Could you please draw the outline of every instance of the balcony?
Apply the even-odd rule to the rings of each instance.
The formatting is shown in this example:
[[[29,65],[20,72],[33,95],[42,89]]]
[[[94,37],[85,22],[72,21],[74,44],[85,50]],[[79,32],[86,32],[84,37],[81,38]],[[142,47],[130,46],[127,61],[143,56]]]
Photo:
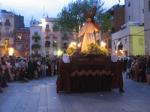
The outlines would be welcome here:
[[[36,50],[41,48],[41,45],[39,44],[32,44],[32,50]]]
[[[50,41],[45,41],[45,47],[50,47]]]

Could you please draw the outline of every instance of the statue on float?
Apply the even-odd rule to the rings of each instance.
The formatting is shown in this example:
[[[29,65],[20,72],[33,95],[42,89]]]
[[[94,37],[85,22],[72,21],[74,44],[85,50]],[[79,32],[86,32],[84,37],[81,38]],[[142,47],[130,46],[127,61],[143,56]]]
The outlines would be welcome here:
[[[96,13],[96,6],[94,6],[91,12],[89,12],[86,10],[84,10],[84,15],[87,19],[86,23],[84,24],[79,33],[78,37],[83,37],[83,39],[81,43],[81,52],[86,52],[88,49],[88,45],[92,44],[96,44],[96,40],[95,33],[100,31],[100,26],[94,21],[94,17]]]
[[[98,33],[99,32],[101,28],[100,29],[100,25],[99,25],[94,21],[94,17],[96,13],[96,6],[93,6],[92,10],[90,11],[84,10],[84,16],[85,16],[87,20],[79,32],[78,37],[83,37],[81,42],[79,46],[76,45],[78,44],[72,43],[71,42],[67,49],[67,54],[68,52],[69,56],[81,54],[82,55],[108,55],[108,51],[106,47],[104,46],[99,45],[96,41],[97,41],[96,33]],[[81,49],[81,53],[80,51]]]

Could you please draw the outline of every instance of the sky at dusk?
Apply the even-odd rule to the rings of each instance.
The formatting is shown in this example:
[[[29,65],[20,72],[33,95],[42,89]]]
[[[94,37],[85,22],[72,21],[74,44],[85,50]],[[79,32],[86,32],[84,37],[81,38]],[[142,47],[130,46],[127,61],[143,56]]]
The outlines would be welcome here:
[[[0,0],[0,9],[3,9],[14,12],[17,14],[23,15],[25,20],[25,25],[27,26],[29,25],[29,21],[30,21],[32,17],[38,20],[40,20],[43,16],[43,15],[47,16],[48,15],[50,17],[56,17],[59,12],[60,12],[62,8],[72,1],[76,1],[74,0]],[[105,4],[104,3],[104,8],[107,9],[114,5],[115,4],[119,3],[119,0],[102,0]],[[120,4],[124,4],[124,0],[120,0]]]

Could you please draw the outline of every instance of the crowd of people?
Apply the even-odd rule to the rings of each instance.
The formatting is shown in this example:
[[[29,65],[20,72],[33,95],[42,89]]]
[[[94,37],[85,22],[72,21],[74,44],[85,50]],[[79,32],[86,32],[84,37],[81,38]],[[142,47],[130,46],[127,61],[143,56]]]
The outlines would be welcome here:
[[[34,56],[27,58],[16,57],[12,56],[8,57],[6,56],[4,56],[0,58],[0,92],[2,92],[4,88],[8,86],[7,83],[9,82],[18,81],[23,82],[27,82],[34,79],[37,79],[48,76],[53,76],[57,74],[58,74],[59,58],[55,57],[56,56],[50,57],[34,57]],[[145,82],[150,83],[150,56],[146,57],[138,56],[129,56],[131,57],[127,57],[124,59],[125,65],[126,77],[140,82]],[[67,55],[62,56],[62,60],[66,63],[70,62],[70,61]]]
[[[136,56],[134,57],[132,56],[127,58],[126,71],[126,75],[127,77],[137,81],[140,82],[145,82],[150,83],[150,56],[145,57],[143,56]]]
[[[7,87],[8,86],[7,83],[10,82],[16,81],[27,82],[30,80],[37,79],[48,76],[52,76],[56,74],[57,74],[58,62],[58,58],[54,56],[52,57],[45,57],[47,58],[39,57],[34,57],[24,58],[11,56],[11,57],[4,56],[0,58],[0,92],[3,92],[3,88]]]

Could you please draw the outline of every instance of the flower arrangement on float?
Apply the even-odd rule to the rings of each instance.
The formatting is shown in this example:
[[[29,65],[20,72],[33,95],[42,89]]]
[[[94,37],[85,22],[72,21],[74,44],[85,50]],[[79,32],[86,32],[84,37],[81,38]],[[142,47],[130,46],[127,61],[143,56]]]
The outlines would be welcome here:
[[[95,44],[91,43],[93,44],[89,44],[88,46],[88,50],[83,52],[83,54],[88,55],[107,55],[108,52],[106,48],[104,47],[99,46],[101,45]]]
[[[70,57],[71,56],[76,52],[77,48],[77,43],[75,42],[71,42],[68,47],[67,49],[67,53]]]
[[[86,56],[89,55],[106,55],[104,56],[108,55],[108,49],[105,47],[97,44],[93,44],[93,43],[88,45],[88,47],[87,51],[80,52],[82,51],[78,50],[80,49],[79,46],[76,45],[78,44],[72,43],[68,46],[67,51],[68,55],[71,56],[72,56],[77,53],[77,54],[81,54]]]

